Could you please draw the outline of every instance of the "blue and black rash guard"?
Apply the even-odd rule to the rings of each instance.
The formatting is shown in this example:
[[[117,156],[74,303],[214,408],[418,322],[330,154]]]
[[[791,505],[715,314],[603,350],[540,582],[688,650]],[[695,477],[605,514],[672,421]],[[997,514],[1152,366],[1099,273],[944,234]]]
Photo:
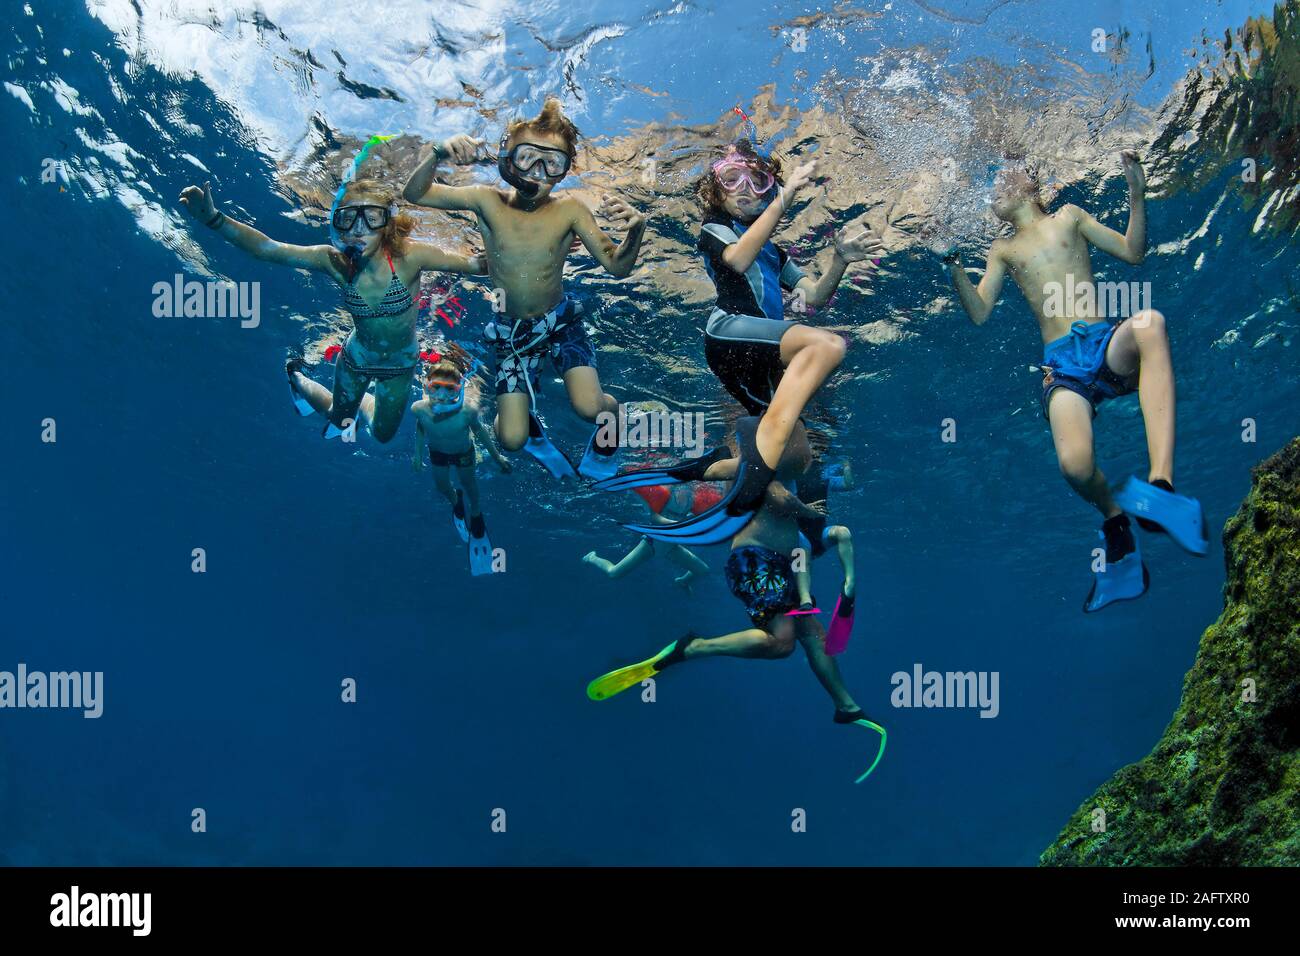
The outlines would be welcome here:
[[[747,226],[727,217],[710,215],[703,224],[698,244],[708,272],[717,289],[717,308],[731,314],[760,316],[779,321],[785,317],[781,289],[793,290],[804,274],[789,258],[787,254],[770,240],[765,243],[755,261],[743,275],[733,270],[723,262],[722,255],[727,246],[737,241],[746,231]]]

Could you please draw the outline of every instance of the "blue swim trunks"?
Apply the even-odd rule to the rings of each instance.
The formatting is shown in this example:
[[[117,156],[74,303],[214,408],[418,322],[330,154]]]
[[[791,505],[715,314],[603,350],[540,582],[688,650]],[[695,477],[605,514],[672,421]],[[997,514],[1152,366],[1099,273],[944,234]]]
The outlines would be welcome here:
[[[1126,319],[1114,324],[1104,321],[1090,323],[1074,321],[1068,334],[1045,345],[1043,365],[1044,374],[1041,397],[1042,414],[1047,419],[1051,394],[1058,388],[1065,388],[1080,395],[1089,401],[1095,417],[1097,406],[1103,401],[1130,393],[1134,389],[1112,370],[1106,363],[1106,352],[1113,335]]]
[[[596,367],[596,351],[585,329],[582,304],[566,296],[551,311],[540,317],[512,321],[503,317],[488,323],[483,332],[484,340],[495,347],[497,359],[496,395],[535,390],[541,360],[548,355],[557,374],[561,376],[575,367]]]
[[[725,576],[729,589],[745,606],[755,627],[768,631],[772,619],[798,607],[798,595],[791,558],[774,550],[756,546],[744,546],[732,551],[725,565]]]

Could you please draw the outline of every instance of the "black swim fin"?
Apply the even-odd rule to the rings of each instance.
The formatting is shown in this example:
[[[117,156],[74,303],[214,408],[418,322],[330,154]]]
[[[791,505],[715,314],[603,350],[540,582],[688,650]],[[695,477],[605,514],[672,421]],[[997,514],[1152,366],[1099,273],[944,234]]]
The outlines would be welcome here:
[[[730,451],[723,446],[712,450],[698,458],[686,460],[676,465],[665,467],[653,467],[629,470],[594,483],[592,487],[596,490],[614,492],[654,485],[665,485],[704,480],[705,471],[714,464],[732,457]]]
[[[716,544],[733,537],[750,522],[763,501],[768,486],[775,476],[775,471],[763,461],[756,444],[757,419],[743,419],[737,426],[737,441],[741,462],[732,486],[718,504],[700,514],[679,522],[660,525],[621,525],[626,529],[653,539],[687,546]]]

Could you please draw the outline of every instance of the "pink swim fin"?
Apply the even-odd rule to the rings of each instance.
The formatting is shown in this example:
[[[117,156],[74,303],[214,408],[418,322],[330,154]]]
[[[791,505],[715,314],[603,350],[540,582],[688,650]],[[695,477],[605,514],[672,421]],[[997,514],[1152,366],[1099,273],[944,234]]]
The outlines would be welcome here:
[[[825,640],[825,650],[828,655],[834,656],[844,652],[851,636],[854,618],[854,610],[855,598],[846,596],[841,592],[835,607]]]

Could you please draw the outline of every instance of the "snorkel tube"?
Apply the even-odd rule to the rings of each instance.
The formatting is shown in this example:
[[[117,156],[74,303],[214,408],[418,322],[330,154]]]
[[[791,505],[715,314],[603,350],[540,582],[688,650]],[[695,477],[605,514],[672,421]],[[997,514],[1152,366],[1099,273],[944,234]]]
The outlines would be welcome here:
[[[531,198],[537,194],[541,184],[520,175],[515,171],[506,148],[509,136],[508,132],[503,134],[499,144],[497,163],[498,172],[503,180],[527,198]]]
[[[361,254],[361,248],[345,241],[334,226],[334,217],[348,185],[356,178],[357,171],[369,155],[372,148],[376,145],[394,138],[394,136],[376,134],[371,136],[354,158],[352,163],[344,174],[330,210],[329,221],[330,243],[346,257],[355,270],[359,265]],[[390,208],[390,217],[396,214],[396,208]]]

